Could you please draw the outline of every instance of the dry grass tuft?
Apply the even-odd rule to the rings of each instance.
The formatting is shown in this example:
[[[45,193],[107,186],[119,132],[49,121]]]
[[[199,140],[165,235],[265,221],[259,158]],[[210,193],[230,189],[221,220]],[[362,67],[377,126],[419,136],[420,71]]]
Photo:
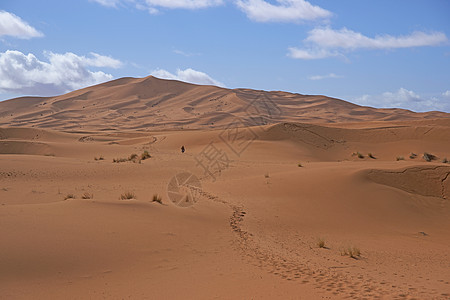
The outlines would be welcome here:
[[[120,199],[122,200],[126,200],[137,199],[136,195],[132,192],[126,192],[123,194],[121,194]]]
[[[151,156],[147,150],[145,150],[141,155],[141,160],[145,160],[146,159],[151,158]]]
[[[357,259],[361,256],[361,252],[359,248],[355,247],[349,247],[347,248],[341,249],[341,255],[344,256],[348,256],[352,258]]]
[[[325,240],[323,238],[319,238],[317,242],[317,246],[320,248],[325,248]]]
[[[162,197],[160,195],[156,194],[154,194],[152,200],[152,202],[156,202],[160,204],[162,204]]]
[[[92,193],[85,192],[82,196],[82,199],[93,199],[94,197]]]
[[[71,194],[67,194],[64,199],[64,200],[71,199],[75,199],[76,198],[75,195],[70,193]]]
[[[373,159],[377,159],[376,158],[372,153],[368,153],[369,158]]]
[[[396,159],[397,161],[404,160],[406,159],[402,156],[398,156]]]
[[[424,160],[426,160],[428,162],[430,162],[437,159],[438,158],[434,155],[426,152],[423,155]]]

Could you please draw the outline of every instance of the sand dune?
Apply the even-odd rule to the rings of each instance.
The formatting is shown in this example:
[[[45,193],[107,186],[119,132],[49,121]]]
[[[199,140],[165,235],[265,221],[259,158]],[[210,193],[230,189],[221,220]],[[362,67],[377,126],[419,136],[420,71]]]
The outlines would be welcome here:
[[[444,161],[450,157],[450,119],[447,114],[437,112],[418,114],[402,110],[376,110],[321,96],[306,96],[280,92],[264,92],[242,89],[230,90],[207,86],[198,86],[148,77],[142,79],[124,78],[57,97],[15,99],[0,103],[0,287],[1,298],[12,299],[110,299],[180,299],[450,299],[450,164]],[[247,105],[262,97],[277,104],[269,115],[258,112],[262,107]],[[422,157],[426,151],[436,158],[429,162]],[[152,201],[155,194],[161,196],[162,204]],[[124,193],[132,193],[132,199],[122,200]],[[152,157],[139,160],[146,150]],[[179,150],[184,144],[186,153]]]
[[[68,130],[163,130],[182,129],[224,128],[238,118],[243,126],[250,126],[290,122],[320,123],[417,120],[443,118],[449,118],[448,114],[437,112],[419,113],[398,109],[379,109],[363,107],[340,100],[323,96],[312,96],[273,91],[269,92],[246,89],[227,89],[211,86],[200,86],[177,81],[160,79],[150,76],[145,78],[124,78],[79,90],[60,96],[43,98],[39,97],[26,97],[0,102],[0,126],[21,126]]]

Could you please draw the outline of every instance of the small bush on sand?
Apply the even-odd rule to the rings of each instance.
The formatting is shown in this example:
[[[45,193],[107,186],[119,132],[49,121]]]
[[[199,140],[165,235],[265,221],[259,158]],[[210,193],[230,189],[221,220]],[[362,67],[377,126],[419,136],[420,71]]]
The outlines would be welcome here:
[[[396,159],[397,161],[404,160],[405,160],[403,156],[398,156]]]
[[[368,156],[372,159],[376,159],[376,158],[372,153],[368,153]]]
[[[442,163],[448,163],[450,162],[446,159],[448,158],[443,158],[442,161]]]
[[[67,194],[64,199],[64,200],[71,199],[75,199],[76,198],[75,195],[70,193],[71,194]]]
[[[119,163],[128,161],[128,159],[124,158],[113,158],[113,163]]]
[[[325,240],[323,238],[319,238],[317,242],[317,246],[320,248],[325,248]]]
[[[415,159],[417,156],[417,154],[413,153],[411,153],[409,157],[411,159]]]
[[[145,160],[146,159],[151,158],[151,156],[147,150],[145,150],[141,155],[141,160]]]
[[[423,155],[424,160],[427,160],[425,161],[430,162],[436,159],[436,156],[432,154],[425,152]]]
[[[134,162],[138,160],[138,155],[134,153],[133,154],[132,153],[128,159],[129,161],[133,161]]]
[[[348,256],[355,259],[359,258],[361,256],[361,252],[359,248],[355,247],[349,247],[347,248],[341,249],[341,255],[344,256]]]
[[[132,192],[126,192],[123,194],[121,194],[120,199],[122,200],[126,200],[137,199],[136,195]]]
[[[269,176],[270,178],[269,173],[267,173],[263,176],[265,176],[265,178],[269,178]]]
[[[364,155],[359,152],[357,152],[357,157],[361,159],[365,158],[364,157]]]
[[[95,157],[94,156],[94,160],[97,160],[95,161],[100,160],[104,160],[104,157],[102,156],[97,157],[99,158]]]
[[[152,200],[152,202],[156,202],[160,204],[162,204],[162,197],[157,194],[154,194]]]
[[[86,192],[82,195],[82,199],[93,199],[93,194],[91,193]]]
[[[302,167],[304,166],[300,163],[298,163],[298,167]]]

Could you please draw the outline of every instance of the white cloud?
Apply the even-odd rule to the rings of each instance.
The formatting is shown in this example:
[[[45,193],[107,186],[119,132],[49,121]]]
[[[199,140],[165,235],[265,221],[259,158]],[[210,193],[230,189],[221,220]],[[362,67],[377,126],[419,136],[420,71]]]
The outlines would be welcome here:
[[[117,7],[117,4],[119,4],[121,0],[90,0],[90,1],[99,3],[101,5],[108,7]]]
[[[90,0],[100,4],[107,7],[116,7],[120,5],[124,6],[128,4],[132,4],[137,8],[143,10],[148,10],[152,14],[158,13],[160,8],[173,9],[188,9],[192,10],[197,9],[201,9],[221,5],[224,3],[224,0]]]
[[[176,49],[172,51],[175,53],[186,57],[198,56],[202,54],[198,53],[193,53],[185,52],[181,50]]]
[[[443,97],[448,98],[450,99],[450,90],[448,90],[443,93],[442,94]]]
[[[319,59],[333,56],[344,55],[338,50],[353,51],[357,49],[391,49],[430,46],[437,46],[448,41],[447,36],[441,32],[426,33],[417,31],[409,35],[395,37],[390,35],[379,35],[373,38],[365,36],[363,34],[344,28],[339,30],[335,30],[330,28],[317,28],[310,31],[307,38],[303,41],[307,48],[298,48],[292,47],[287,50],[290,57],[301,59]]]
[[[342,78],[342,76],[334,74],[335,73],[330,73],[326,75],[319,75],[309,76],[308,79],[312,80],[316,80],[331,79],[335,79]]]
[[[425,97],[418,94],[413,91],[401,88],[395,92],[386,92],[379,95],[365,95],[355,98],[353,102],[361,105],[386,108],[402,108],[420,112],[429,111],[436,111],[434,110],[450,112],[450,101],[444,98],[447,92],[443,93],[441,97],[437,96]]]
[[[41,37],[44,35],[28,24],[19,17],[11,13],[1,10],[0,11],[0,36],[11,36],[19,38],[27,39],[35,37]]]
[[[210,77],[208,74],[188,68],[189,69],[182,70],[178,69],[175,75],[163,69],[159,69],[152,72],[151,75],[159,78],[166,79],[177,80],[197,84],[206,85],[225,86],[224,84]]]
[[[277,0],[278,5],[271,4],[263,0],[237,0],[236,4],[247,16],[251,20],[259,22],[296,22],[304,20],[312,20],[324,18],[329,18],[332,14],[328,11],[318,6],[315,6],[304,0]]]
[[[121,65],[120,61],[107,56],[103,56],[95,53],[91,53],[91,57],[79,56],[73,53],[69,53],[61,54],[49,52],[44,53],[49,62],[39,60],[35,55],[30,53],[26,55],[19,51],[9,50],[0,54],[0,91],[6,93],[41,95],[52,95],[66,92],[113,79],[113,76],[100,71],[92,71],[87,69],[87,67],[117,67]]]

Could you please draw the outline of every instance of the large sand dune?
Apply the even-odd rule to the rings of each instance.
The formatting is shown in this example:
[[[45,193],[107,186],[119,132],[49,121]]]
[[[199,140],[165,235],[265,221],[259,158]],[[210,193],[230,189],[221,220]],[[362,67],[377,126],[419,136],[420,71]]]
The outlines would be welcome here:
[[[16,99],[0,103],[0,261],[0,294],[4,299],[212,299],[450,299],[450,164],[442,162],[450,157],[450,120],[447,114],[437,112],[421,114],[400,110],[380,110],[355,106],[344,101],[318,96],[305,96],[279,92],[262,92],[205,87],[151,78],[122,79],[57,97]],[[247,105],[262,95],[270,97],[284,113],[270,115],[246,114]],[[141,154],[149,152],[152,158],[128,160],[132,153]],[[127,191],[136,196],[128,201],[119,199]],[[436,158],[429,163],[423,157],[425,151]],[[162,204],[152,201],[154,193],[161,196]],[[185,154],[180,152],[181,144],[187,148]]]
[[[200,86],[172,80],[163,80],[151,76],[144,78],[124,78],[54,97],[26,97],[0,102],[0,126],[28,126],[64,130],[122,130],[126,129],[141,130],[165,130],[182,129],[224,128],[238,119],[242,126],[250,126],[288,122],[324,123],[372,121],[420,120],[426,119],[449,118],[449,114],[439,112],[417,113],[400,109],[379,109],[358,106],[342,100],[321,96],[312,96],[280,92],[271,92],[243,89],[227,89],[211,86]]]

